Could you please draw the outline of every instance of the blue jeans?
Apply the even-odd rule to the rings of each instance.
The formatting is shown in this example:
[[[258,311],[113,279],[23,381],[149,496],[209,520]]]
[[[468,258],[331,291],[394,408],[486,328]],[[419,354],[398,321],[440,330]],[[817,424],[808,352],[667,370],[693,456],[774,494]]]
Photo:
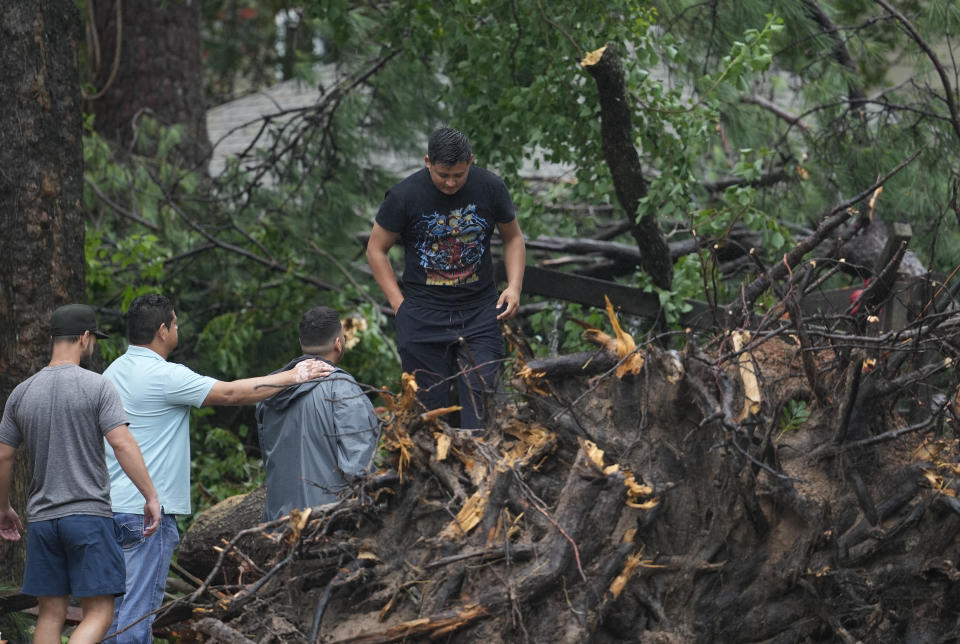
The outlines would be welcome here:
[[[114,621],[107,633],[111,634],[136,622],[134,626],[114,637],[109,636],[102,641],[111,644],[149,644],[153,643],[152,630],[154,614],[138,622],[142,617],[160,607],[163,599],[167,576],[173,553],[179,541],[179,535],[174,515],[163,514],[160,528],[151,536],[143,537],[144,516],[140,514],[114,513],[126,567],[126,593],[115,601]]]

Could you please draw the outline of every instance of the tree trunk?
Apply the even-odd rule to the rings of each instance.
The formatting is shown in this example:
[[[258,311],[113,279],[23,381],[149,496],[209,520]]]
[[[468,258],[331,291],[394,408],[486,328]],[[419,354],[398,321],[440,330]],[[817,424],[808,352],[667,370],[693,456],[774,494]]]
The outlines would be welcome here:
[[[198,577],[206,577],[216,565],[219,555],[215,548],[221,546],[239,532],[259,522],[263,516],[266,494],[266,487],[262,486],[249,493],[231,497],[209,508],[198,516],[181,541],[178,552],[178,563]],[[237,563],[229,559],[221,567],[222,581],[236,579],[239,573]]]
[[[157,2],[153,0],[88,0],[94,11],[93,29],[89,40],[96,45],[90,53],[91,75],[95,89],[88,97],[89,108],[95,114],[95,128],[104,137],[124,147],[135,144],[137,123],[141,115],[147,113],[166,125],[181,124],[186,128],[185,142],[179,148],[183,165],[205,167],[210,148],[206,126],[206,108],[203,92],[203,71],[200,0],[185,0],[174,2]],[[121,13],[119,28],[117,19],[118,7]]]
[[[0,95],[0,403],[5,403],[14,386],[46,364],[50,349],[49,317],[55,306],[84,299],[84,223],[81,209],[82,183],[82,121],[76,47],[81,19],[73,0],[21,0],[7,4],[0,14],[0,85],[5,89]],[[0,586],[20,583],[25,554],[25,540],[16,543],[0,542]],[[22,450],[15,465],[11,499],[18,512],[23,513],[31,473]]]
[[[625,88],[623,67],[617,50],[611,43],[590,55],[581,63],[596,81],[601,110],[601,136],[605,159],[610,169],[618,200],[632,223],[631,233],[636,240],[641,254],[641,267],[647,272],[658,287],[669,290],[672,284],[672,263],[670,249],[660,229],[656,213],[649,212],[637,219],[640,200],[647,195],[647,184],[644,178],[638,152],[634,146],[630,110]]]

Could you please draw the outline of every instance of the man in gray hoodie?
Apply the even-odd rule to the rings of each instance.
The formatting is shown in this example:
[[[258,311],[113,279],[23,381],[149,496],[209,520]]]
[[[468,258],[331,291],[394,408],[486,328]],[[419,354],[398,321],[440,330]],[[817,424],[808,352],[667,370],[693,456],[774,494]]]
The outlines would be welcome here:
[[[332,373],[322,380],[307,382],[284,390],[256,405],[259,438],[266,472],[267,495],[263,521],[281,518],[295,508],[307,508],[337,501],[354,480],[371,471],[380,432],[379,423],[370,400],[356,381],[348,372],[336,367]],[[289,370],[303,360],[318,358],[336,366],[344,355],[346,342],[339,314],[329,307],[321,306],[305,312],[299,326],[299,338],[303,354],[282,369]]]

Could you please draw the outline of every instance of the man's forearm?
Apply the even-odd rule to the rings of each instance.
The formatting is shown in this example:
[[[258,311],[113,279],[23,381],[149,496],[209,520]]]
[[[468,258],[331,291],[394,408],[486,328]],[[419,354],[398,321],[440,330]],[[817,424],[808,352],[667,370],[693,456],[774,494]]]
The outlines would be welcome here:
[[[23,529],[22,522],[14,509],[10,506],[10,490],[15,450],[16,449],[4,443],[0,443],[0,539],[15,541],[20,540]]]
[[[522,234],[509,239],[504,242],[504,260],[507,277],[508,287],[515,288],[518,292],[522,290],[523,277],[524,273],[526,257],[525,248],[525,244]]]
[[[243,405],[256,403],[268,398],[287,386],[298,384],[294,369],[261,377],[246,378],[229,382],[218,382],[214,389],[221,389],[217,393],[224,398],[215,402],[204,404]]]
[[[387,299],[394,312],[398,309],[404,298],[398,284],[387,254],[375,249],[368,249],[367,258],[376,282]]]
[[[298,362],[294,368],[285,371],[264,376],[237,380],[229,382],[217,381],[204,400],[203,405],[239,405],[254,404],[272,396],[285,387],[298,384],[312,379],[324,377],[333,371],[333,367],[322,360],[311,359]]]
[[[5,508],[9,506],[9,495],[11,483],[15,449],[3,443],[0,443],[0,508]]]

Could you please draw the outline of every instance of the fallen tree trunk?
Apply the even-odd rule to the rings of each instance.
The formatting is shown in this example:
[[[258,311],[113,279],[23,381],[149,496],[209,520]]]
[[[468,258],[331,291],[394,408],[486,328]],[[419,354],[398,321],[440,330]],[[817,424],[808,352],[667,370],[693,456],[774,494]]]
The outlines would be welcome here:
[[[541,250],[577,254],[595,254],[616,261],[635,266],[642,266],[642,255],[636,246],[619,242],[588,239],[573,239],[542,235],[526,242],[528,249]],[[762,242],[761,236],[756,232],[742,226],[736,226],[722,239],[688,237],[668,244],[670,257],[674,261],[703,247],[710,247],[720,262],[749,253],[751,248],[758,248]]]

